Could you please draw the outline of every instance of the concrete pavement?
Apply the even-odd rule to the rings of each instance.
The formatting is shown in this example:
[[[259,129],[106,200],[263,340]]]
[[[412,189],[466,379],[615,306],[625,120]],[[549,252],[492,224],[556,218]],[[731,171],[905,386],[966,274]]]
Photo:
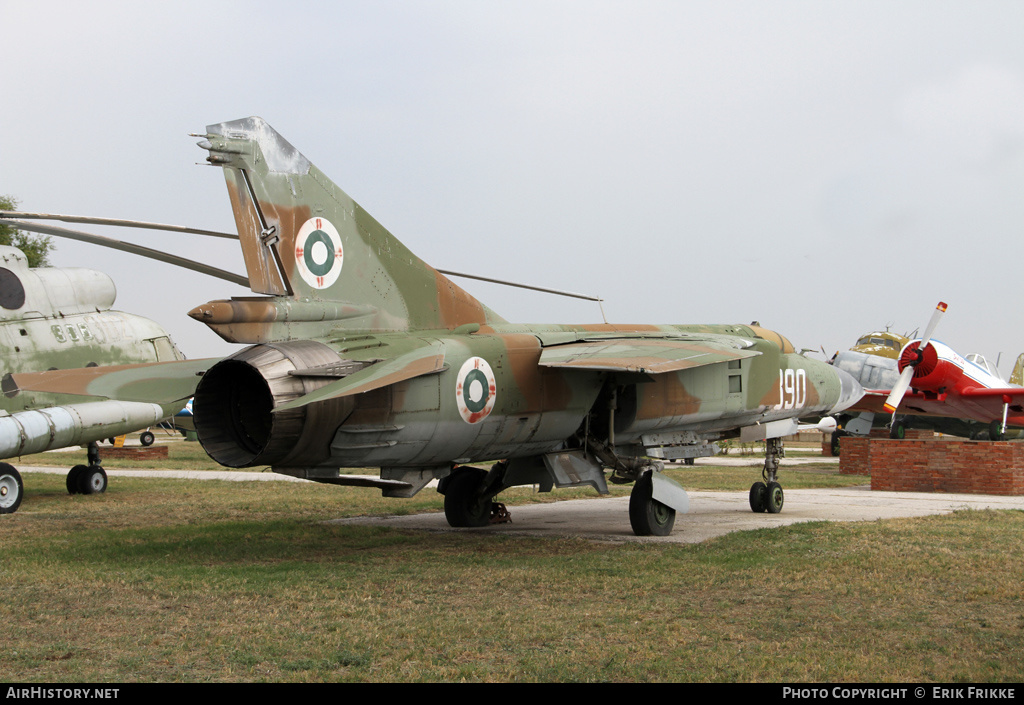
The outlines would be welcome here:
[[[875,492],[866,486],[840,489],[794,489],[785,492],[785,503],[780,514],[755,514],[749,509],[747,492],[689,491],[690,511],[686,514],[678,514],[672,534],[666,537],[637,537],[633,535],[628,518],[628,497],[587,499],[511,507],[512,523],[469,529],[451,529],[441,514],[340,519],[336,523],[384,526],[402,529],[441,532],[466,531],[542,537],[576,537],[600,541],[623,542],[697,543],[735,531],[774,527],[809,521],[870,521],[879,519],[949,513],[961,509],[1024,509],[1024,498],[981,495]]]
[[[599,497],[511,507],[512,523],[473,529],[452,529],[440,513],[405,516],[366,517],[334,520],[338,523],[385,526],[402,529],[441,532],[472,531],[543,537],[567,536],[613,542],[636,541],[674,543],[696,543],[734,531],[773,527],[807,521],[869,521],[886,518],[909,517],[948,513],[961,509],[1024,509],[1024,498],[986,495],[889,492],[872,491],[866,486],[832,489],[786,489],[784,506],[781,514],[755,514],[749,510],[747,492],[690,491],[690,512],[677,515],[674,531],[669,537],[637,537],[632,534],[628,517],[628,497]],[[268,472],[141,470],[107,469],[108,477],[167,477],[194,480],[309,482]],[[743,465],[759,467],[759,458],[720,457],[700,459],[698,464]],[[41,472],[65,475],[67,469],[44,467],[19,467],[23,473]],[[783,459],[784,465],[835,460],[813,457]]]

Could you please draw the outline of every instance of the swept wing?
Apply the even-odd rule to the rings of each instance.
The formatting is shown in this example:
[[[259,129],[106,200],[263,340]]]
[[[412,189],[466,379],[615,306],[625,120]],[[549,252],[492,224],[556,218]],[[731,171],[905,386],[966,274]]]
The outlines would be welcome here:
[[[642,338],[637,339],[591,340],[545,347],[541,354],[539,365],[543,367],[598,371],[610,371],[657,374],[757,356],[759,351],[742,348],[737,338],[725,339],[704,338],[694,339],[676,339]]]

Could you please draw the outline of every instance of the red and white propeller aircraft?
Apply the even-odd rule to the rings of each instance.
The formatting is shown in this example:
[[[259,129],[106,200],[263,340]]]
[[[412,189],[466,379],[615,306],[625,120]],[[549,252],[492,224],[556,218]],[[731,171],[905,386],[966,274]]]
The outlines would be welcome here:
[[[993,430],[1003,434],[1008,426],[1024,427],[1024,387],[1007,383],[979,365],[962,357],[945,344],[931,338],[948,305],[940,301],[921,339],[911,341],[902,349],[898,362],[901,377],[891,390],[869,390],[853,410],[884,412],[895,415],[898,408],[903,413],[964,418],[993,424]]]

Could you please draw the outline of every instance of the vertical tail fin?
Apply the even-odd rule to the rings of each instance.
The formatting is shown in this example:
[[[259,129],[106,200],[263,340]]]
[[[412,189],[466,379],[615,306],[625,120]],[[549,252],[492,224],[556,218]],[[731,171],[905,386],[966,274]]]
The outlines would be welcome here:
[[[1017,360],[1010,376],[1009,383],[1024,386],[1024,352],[1017,359]]]
[[[502,322],[500,318],[459,287],[418,258],[261,118],[253,117],[208,126],[205,138],[199,145],[210,152],[206,161],[223,167],[252,291],[293,300],[341,304],[360,315],[348,315],[338,325],[369,330],[451,329],[464,324]]]

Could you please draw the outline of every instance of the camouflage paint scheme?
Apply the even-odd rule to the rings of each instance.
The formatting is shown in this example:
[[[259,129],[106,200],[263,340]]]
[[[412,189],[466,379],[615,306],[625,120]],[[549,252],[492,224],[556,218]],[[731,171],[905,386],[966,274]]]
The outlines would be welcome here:
[[[633,481],[653,466],[649,457],[674,458],[709,454],[708,441],[740,435],[740,428],[830,413],[860,397],[859,385],[827,364],[799,356],[785,337],[753,325],[527,325],[510,323],[412,253],[263,120],[250,118],[209,126],[202,143],[211,164],[223,167],[251,286],[259,296],[209,302],[189,312],[226,340],[252,346],[210,368],[196,391],[195,422],[200,439],[213,458],[228,466],[271,465],[275,471],[328,482],[376,484],[392,495],[407,496],[465,464],[502,460],[490,472],[492,486],[538,482],[543,487],[589,484],[605,491],[603,468],[612,468],[612,480]],[[339,467],[380,467],[379,482],[339,475]]]
[[[114,283],[105,273],[83,268],[29,268],[24,253],[12,247],[0,246],[0,343],[5,367],[0,388],[0,459],[61,447],[86,444],[146,428],[178,412],[185,404],[185,398],[160,405],[152,403],[147,395],[135,401],[94,401],[91,394],[57,393],[42,391],[19,391],[12,381],[12,374],[87,367],[94,370],[109,370],[116,366],[184,359],[166,332],[150,319],[111,310],[116,294]],[[22,483],[16,468],[0,462],[0,513],[12,513],[20,505]],[[69,475],[69,491],[104,491],[107,482],[94,449],[90,450],[90,467],[76,466],[75,483]],[[91,472],[88,478],[81,468]]]
[[[786,337],[754,325],[527,325],[508,322],[410,251],[262,119],[254,117],[208,126],[200,144],[212,165],[222,166],[253,296],[212,301],[189,312],[226,340],[248,346],[208,368],[195,391],[194,422],[199,439],[212,458],[230,467],[271,466],[274,471],[325,482],[379,487],[389,496],[412,496],[431,480],[439,478],[450,523],[475,526],[490,520],[491,500],[503,487],[536,483],[542,488],[587,485],[606,493],[606,481],[633,482],[639,522],[631,520],[637,533],[666,533],[677,508],[685,511],[685,492],[660,475],[657,459],[693,458],[717,452],[711,441],[733,437],[776,438],[796,431],[796,417],[820,417],[841,410],[861,397],[861,387],[847,374],[796,353]],[[118,385],[163,371],[122,371],[120,383],[85,376],[78,386],[117,398]],[[339,474],[346,467],[380,468],[380,477]],[[766,479],[774,482],[777,463],[766,462]],[[495,462],[488,471],[468,465]],[[781,509],[781,486],[772,509]]]

